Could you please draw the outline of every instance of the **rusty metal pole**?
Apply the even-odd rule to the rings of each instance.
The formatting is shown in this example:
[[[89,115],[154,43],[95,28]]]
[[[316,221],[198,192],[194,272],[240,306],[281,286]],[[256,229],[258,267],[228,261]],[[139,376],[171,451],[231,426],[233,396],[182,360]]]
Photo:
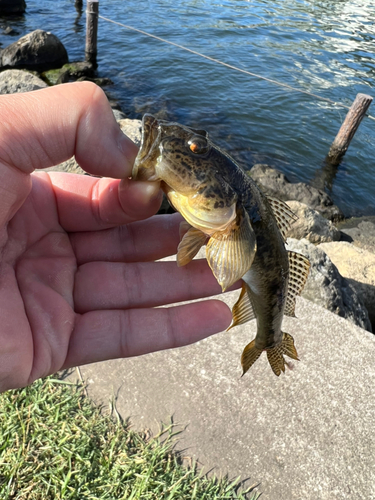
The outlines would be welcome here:
[[[325,161],[334,165],[338,165],[345,154],[353,137],[368,109],[373,99],[371,96],[364,94],[357,94],[356,98],[351,106],[341,127],[332,145]]]
[[[98,24],[99,4],[99,0],[87,0],[86,21],[86,34],[85,57],[86,61],[90,62],[95,66],[97,66],[96,60],[97,54],[97,34]]]

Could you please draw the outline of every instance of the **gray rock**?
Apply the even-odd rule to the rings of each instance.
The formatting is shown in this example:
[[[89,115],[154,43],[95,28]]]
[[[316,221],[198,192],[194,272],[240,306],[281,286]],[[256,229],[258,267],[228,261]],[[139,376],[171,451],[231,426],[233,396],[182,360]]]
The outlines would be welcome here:
[[[42,73],[42,75],[45,81],[51,86],[69,82],[70,76],[69,70],[65,69],[64,68],[60,68],[46,71]]]
[[[241,377],[240,357],[244,346],[254,338],[256,331],[255,320],[192,345],[132,358],[113,360],[82,366],[81,372],[90,396],[106,406],[116,397],[116,408],[124,419],[129,418],[133,429],[159,431],[161,422],[170,423],[172,417],[184,430],[178,437],[177,449],[200,463],[206,472],[213,468],[215,474],[248,479],[247,485],[260,483],[261,500],[375,500],[375,434],[374,430],[375,400],[375,336],[309,301],[297,298],[296,318],[284,318],[283,329],[293,335],[300,360],[293,369],[276,378],[263,353],[245,376]],[[231,307],[238,298],[239,290],[218,296]],[[71,381],[79,377],[75,371]]]
[[[292,200],[296,200],[319,212],[325,217],[334,221],[343,219],[343,215],[339,208],[333,204],[332,200],[324,191],[315,188],[304,183],[291,183],[282,172],[267,165],[261,164],[255,164],[250,171],[249,174],[266,195],[274,196],[284,201]]]
[[[311,266],[308,279],[301,296],[327,309],[350,321],[354,324],[362,328],[372,332],[372,328],[368,312],[362,299],[350,281],[342,277],[337,268],[332,262],[328,256],[320,247],[316,247],[304,239],[300,241],[292,238],[288,238],[287,243],[288,250],[292,250],[300,253],[304,255],[310,260]]]
[[[0,15],[19,14],[23,14],[21,13],[25,12],[26,6],[25,0],[0,0]]]
[[[324,250],[332,261],[337,267],[341,275],[345,277],[353,286],[362,300],[368,311],[370,320],[373,326],[375,326],[375,254],[364,249],[355,246],[347,242],[337,242],[323,243],[318,247]]]
[[[118,121],[128,118],[126,116],[121,110],[117,109],[112,109],[113,113],[117,122]]]
[[[79,165],[76,161],[74,155],[73,157],[66,161],[57,165],[44,169],[36,169],[36,171],[41,171],[46,172],[50,171],[63,172],[78,174],[86,174],[86,173]]]
[[[292,224],[287,234],[288,237],[299,239],[305,238],[312,243],[316,244],[324,242],[336,241],[340,241],[340,231],[335,227],[331,221],[323,217],[318,211],[311,209],[306,205],[297,201],[288,201],[287,204],[298,218],[298,220]]]
[[[94,77],[85,76],[78,78],[77,81],[90,81],[101,87],[110,86],[108,85],[113,85],[114,83],[110,78],[104,77]]]
[[[339,224],[338,227],[343,234],[347,236],[349,241],[350,241],[356,246],[362,248],[371,252],[375,253],[375,216],[364,216],[364,217],[348,219]]]
[[[119,124],[123,133],[126,135],[138,146],[140,145],[141,137],[141,126],[142,122],[139,120],[129,119],[125,118],[118,121]]]
[[[6,94],[19,93],[31,91],[36,90],[47,87],[46,83],[38,77],[27,71],[19,70],[6,70],[0,73],[0,94]]]
[[[19,33],[10,26],[7,26],[4,30],[4,34],[7,35],[12,35],[14,36],[18,34]]]
[[[54,85],[64,83],[66,83],[71,80],[73,81],[77,80],[79,81],[83,81],[88,79],[93,80],[87,77],[93,76],[95,71],[92,63],[84,61],[79,61],[66,64],[64,64],[61,68],[53,69],[43,72],[42,76],[50,85]]]
[[[57,37],[51,33],[40,30],[36,30],[22,37],[17,41],[5,48],[1,53],[1,62],[0,66],[4,68],[18,68],[35,69],[39,71],[45,71],[63,66],[64,64],[68,63],[68,56],[65,47]]]
[[[93,76],[95,72],[93,64],[89,62],[85,61],[76,61],[74,62],[68,63],[63,66],[63,70],[64,69],[68,70],[71,77],[77,78],[77,79],[81,77],[88,76],[88,77]]]

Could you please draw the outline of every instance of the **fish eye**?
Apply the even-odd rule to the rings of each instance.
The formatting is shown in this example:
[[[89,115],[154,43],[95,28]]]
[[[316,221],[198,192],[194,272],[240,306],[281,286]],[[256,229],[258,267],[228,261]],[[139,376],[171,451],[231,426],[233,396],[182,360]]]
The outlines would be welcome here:
[[[209,146],[207,140],[202,136],[193,136],[188,142],[189,147],[192,152],[196,154],[203,154],[208,152],[209,148]]]

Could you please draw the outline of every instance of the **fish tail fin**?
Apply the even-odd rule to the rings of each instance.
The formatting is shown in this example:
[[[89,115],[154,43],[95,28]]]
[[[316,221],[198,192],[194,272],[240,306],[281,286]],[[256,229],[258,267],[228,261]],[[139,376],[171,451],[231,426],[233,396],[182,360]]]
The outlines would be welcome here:
[[[241,363],[243,370],[243,372],[242,377],[255,362],[258,359],[262,352],[262,350],[255,347],[255,340],[251,342],[245,347],[241,357]]]
[[[274,347],[266,350],[268,360],[275,375],[280,376],[281,371],[285,372],[285,364],[287,364],[284,358],[284,354],[295,360],[299,360],[298,355],[296,349],[294,345],[294,341],[293,337],[289,334],[283,332],[283,338],[281,343]]]

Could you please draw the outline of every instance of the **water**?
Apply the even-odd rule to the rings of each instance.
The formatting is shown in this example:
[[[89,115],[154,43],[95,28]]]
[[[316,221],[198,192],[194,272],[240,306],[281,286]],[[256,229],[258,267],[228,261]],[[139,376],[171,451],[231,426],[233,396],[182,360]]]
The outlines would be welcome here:
[[[375,215],[375,121],[364,118],[342,163],[337,170],[323,169],[323,161],[347,111],[313,98],[234,71],[121,27],[99,20],[98,59],[100,76],[109,76],[116,84],[108,89],[130,117],[140,118],[144,111],[156,113],[192,126],[207,129],[216,142],[233,154],[242,164],[250,167],[255,162],[265,162],[277,166],[293,181],[322,183],[346,215]],[[375,66],[375,0],[341,0],[321,1],[283,0],[277,5],[266,0],[175,0],[171,2],[164,0],[101,0],[100,13],[104,16],[144,30],[226,62],[332,100],[350,105],[359,91],[375,96],[374,86]],[[0,19],[0,41],[3,47],[30,31],[39,28],[51,31],[59,37],[66,46],[71,60],[84,59],[85,16],[76,12],[73,0],[27,0],[27,14],[20,18]],[[1,32],[7,25],[17,30],[13,37]],[[375,117],[375,103],[368,111]]]

